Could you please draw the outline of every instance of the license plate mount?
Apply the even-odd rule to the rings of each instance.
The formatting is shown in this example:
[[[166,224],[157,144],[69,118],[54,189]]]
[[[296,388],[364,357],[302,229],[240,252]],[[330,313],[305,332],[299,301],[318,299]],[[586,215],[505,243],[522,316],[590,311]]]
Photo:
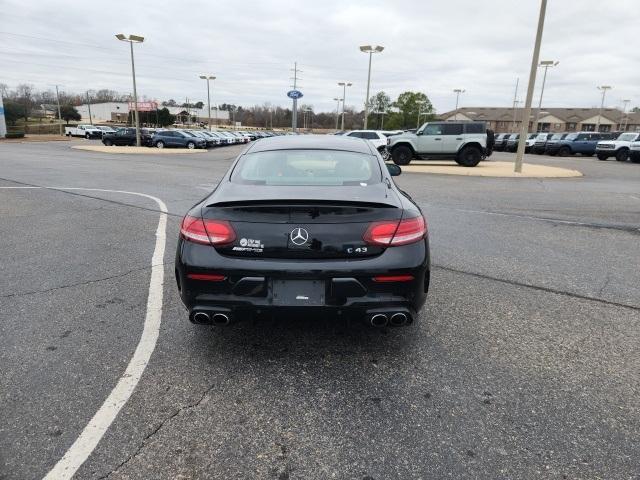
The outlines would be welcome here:
[[[273,305],[284,306],[320,306],[325,304],[325,284],[324,280],[286,280],[274,279],[272,283],[272,295]]]

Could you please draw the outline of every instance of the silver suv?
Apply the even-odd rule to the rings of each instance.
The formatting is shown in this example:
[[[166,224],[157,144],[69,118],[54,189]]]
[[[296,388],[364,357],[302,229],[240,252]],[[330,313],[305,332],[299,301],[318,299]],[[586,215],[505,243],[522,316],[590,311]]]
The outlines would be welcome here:
[[[493,144],[493,132],[487,129],[484,122],[428,122],[423,125],[414,133],[407,132],[389,137],[387,147],[394,162],[399,165],[408,165],[412,159],[452,159],[462,166],[474,167],[482,160],[491,155]]]

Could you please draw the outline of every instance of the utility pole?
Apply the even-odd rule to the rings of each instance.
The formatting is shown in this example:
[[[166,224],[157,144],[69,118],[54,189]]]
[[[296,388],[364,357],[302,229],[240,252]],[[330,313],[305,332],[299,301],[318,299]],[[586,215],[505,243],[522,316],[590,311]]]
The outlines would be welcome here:
[[[61,111],[59,95],[58,85],[55,85],[56,91],[57,106],[59,122],[59,130],[61,137],[63,134],[63,127],[62,122]]]
[[[297,98],[293,98],[292,101],[293,105],[292,106],[292,131],[295,133],[297,130]],[[294,72],[293,80],[293,90],[297,90],[297,83],[299,79],[297,74],[301,72],[297,67],[297,62],[294,62],[294,69],[290,70]]]
[[[513,112],[512,129],[511,127],[512,132],[515,132],[516,118],[516,110],[517,104],[518,102],[517,97],[519,82],[519,78],[517,78],[516,81],[514,96],[513,103]]]
[[[598,86],[597,88],[602,91],[601,105],[600,106],[599,110],[597,123],[595,131],[598,132],[599,130],[601,119],[602,110],[603,110],[606,91],[612,88],[611,86],[605,85],[601,85],[603,86]]]
[[[547,0],[541,0],[541,4],[534,48],[533,52],[526,98],[524,107],[522,124],[520,130],[520,134],[514,168],[515,173],[522,173],[522,165],[524,153],[526,145],[526,140],[529,128],[529,119],[531,115],[531,106],[536,77],[538,62],[546,12]]]

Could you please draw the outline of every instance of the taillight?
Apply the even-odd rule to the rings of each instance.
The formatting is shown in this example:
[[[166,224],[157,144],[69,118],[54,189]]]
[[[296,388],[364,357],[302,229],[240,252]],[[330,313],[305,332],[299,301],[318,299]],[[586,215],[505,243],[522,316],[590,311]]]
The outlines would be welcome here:
[[[406,282],[414,280],[414,275],[379,275],[372,278],[374,282],[381,283],[389,283],[402,282]]]
[[[220,282],[226,280],[226,276],[218,274],[202,274],[188,273],[187,278],[194,280],[208,281],[215,282]]]
[[[389,221],[375,222],[371,224],[365,233],[363,238],[366,243],[374,245],[387,246],[398,246],[413,243],[422,239],[426,234],[426,225],[423,217],[420,215],[416,217],[403,219],[400,221]]]
[[[235,233],[228,221],[205,219],[194,217],[187,215],[182,222],[180,232],[184,239],[191,241],[195,243],[211,245],[221,245],[230,243],[234,241],[236,237]]]

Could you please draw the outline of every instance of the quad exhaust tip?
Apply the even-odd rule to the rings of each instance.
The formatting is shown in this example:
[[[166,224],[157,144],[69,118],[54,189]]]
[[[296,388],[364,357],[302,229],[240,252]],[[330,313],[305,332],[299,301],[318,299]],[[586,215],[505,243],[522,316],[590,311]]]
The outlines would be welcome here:
[[[196,312],[193,316],[193,322],[201,324],[205,324],[209,323],[210,319],[209,314],[205,312]]]
[[[373,327],[377,327],[378,328],[386,326],[388,322],[388,318],[387,315],[379,313],[380,314],[375,314],[370,317],[370,323]]]
[[[408,318],[406,314],[401,312],[400,312],[393,314],[390,319],[390,324],[397,327],[406,325],[408,321]]]
[[[218,325],[223,326],[229,325],[230,321],[230,320],[229,316],[223,313],[215,313],[211,318],[214,325]]]

